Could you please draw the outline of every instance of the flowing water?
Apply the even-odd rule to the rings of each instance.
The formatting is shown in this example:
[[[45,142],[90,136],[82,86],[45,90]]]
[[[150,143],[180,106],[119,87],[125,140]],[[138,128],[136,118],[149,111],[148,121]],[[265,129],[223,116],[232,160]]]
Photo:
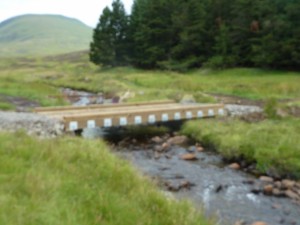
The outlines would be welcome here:
[[[194,151],[198,159],[194,161],[186,161],[181,159],[180,156],[188,152],[193,151],[192,147],[173,146],[167,151],[163,153],[158,153],[153,150],[153,146],[144,143],[140,145],[139,143],[123,147],[116,147],[117,151],[121,156],[130,161],[141,171],[145,174],[155,178],[163,184],[165,190],[177,190],[171,192],[175,197],[191,199],[197,205],[204,208],[207,215],[218,217],[218,224],[234,224],[238,221],[244,221],[239,224],[250,224],[256,221],[262,221],[270,225],[300,225],[300,206],[295,203],[290,199],[267,196],[263,194],[254,194],[253,189],[257,186],[263,184],[257,178],[244,172],[231,169],[224,165],[220,156],[210,152],[198,152]]]

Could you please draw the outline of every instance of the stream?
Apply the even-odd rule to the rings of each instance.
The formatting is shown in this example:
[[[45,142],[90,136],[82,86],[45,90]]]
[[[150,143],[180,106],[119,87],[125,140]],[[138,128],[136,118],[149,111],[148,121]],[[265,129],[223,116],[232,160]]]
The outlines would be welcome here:
[[[254,177],[243,172],[234,170],[224,166],[221,157],[213,153],[207,152],[196,152],[197,161],[184,161],[179,156],[192,151],[190,147],[184,147],[176,145],[171,147],[167,152],[157,155],[153,149],[138,145],[127,148],[119,148],[118,151],[121,156],[129,160],[140,170],[144,173],[159,180],[165,184],[167,190],[171,188],[173,195],[179,198],[187,198],[193,201],[196,205],[203,206],[206,213],[211,216],[217,216],[219,224],[224,224],[228,223],[233,224],[238,221],[244,221],[244,224],[250,224],[256,221],[263,221],[269,225],[286,224],[292,225],[300,224],[300,207],[287,198],[282,198],[267,196],[263,194],[255,194],[251,191],[255,186],[260,185],[258,180]]]
[[[257,221],[262,221],[269,225],[300,225],[300,207],[299,202],[294,202],[291,198],[269,196],[262,193],[262,188],[266,183],[254,176],[246,173],[241,170],[232,169],[224,163],[221,156],[213,152],[206,149],[199,151],[197,145],[189,141],[188,143],[173,143],[169,141],[175,138],[167,134],[162,137],[148,137],[141,140],[137,140],[133,137],[126,135],[122,136],[122,130],[118,129],[106,131],[99,129],[94,130],[88,129],[83,131],[82,136],[86,138],[93,138],[101,136],[110,144],[112,151],[122,158],[131,162],[139,171],[155,180],[161,189],[169,195],[179,199],[189,199],[200,209],[204,209],[205,214],[217,219],[217,224],[224,225],[230,224],[241,225],[250,225]],[[184,160],[184,155],[193,155],[193,160]]]
[[[100,129],[84,129],[81,135],[85,138],[96,138],[101,137],[111,144],[111,148],[116,154],[132,163],[139,171],[152,178],[157,182],[163,191],[172,196],[179,199],[190,199],[199,209],[203,209],[206,215],[215,218],[220,225],[234,224],[235,225],[249,225],[260,220],[268,225],[300,225],[300,204],[287,197],[276,197],[263,194],[260,190],[266,183],[254,176],[246,173],[241,170],[230,169],[223,161],[222,157],[213,152],[206,149],[199,151],[194,143],[170,143],[167,141],[173,138],[166,134],[165,137],[157,137],[158,141],[150,137],[138,141],[132,137],[130,138],[118,128],[107,131]],[[92,103],[116,103],[115,99],[105,99],[101,95],[96,98],[89,96],[89,93],[84,93],[76,92],[75,96],[79,94],[80,98],[72,99],[74,105],[84,105]],[[236,113],[246,113],[260,110],[249,106],[234,106],[228,105],[227,110],[233,115]],[[184,160],[183,156],[190,153],[194,156],[193,160]],[[73,90],[67,89],[63,90],[69,96]]]
[[[258,221],[262,221],[269,225],[300,225],[300,205],[288,198],[268,196],[257,192],[258,188],[263,186],[264,182],[240,170],[234,170],[225,165],[221,157],[215,153],[204,149],[204,151],[198,152],[195,144],[171,144],[165,149],[158,149],[158,145],[149,138],[141,142],[127,137],[123,140],[112,145],[112,149],[121,157],[131,162],[138,170],[157,181],[160,187],[169,194],[179,199],[190,199],[198,208],[203,208],[206,215],[216,218],[219,225],[232,224],[247,225]],[[193,154],[196,160],[183,160],[182,156],[187,154]]]

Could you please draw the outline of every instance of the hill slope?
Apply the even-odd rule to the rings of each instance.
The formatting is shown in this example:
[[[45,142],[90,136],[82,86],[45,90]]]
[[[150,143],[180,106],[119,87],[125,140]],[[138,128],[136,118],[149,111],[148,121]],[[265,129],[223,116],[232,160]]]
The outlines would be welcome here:
[[[9,19],[0,23],[0,56],[25,56],[44,55],[64,53],[81,50],[85,50],[89,48],[89,44],[92,38],[92,29],[78,20],[58,15],[24,15]]]

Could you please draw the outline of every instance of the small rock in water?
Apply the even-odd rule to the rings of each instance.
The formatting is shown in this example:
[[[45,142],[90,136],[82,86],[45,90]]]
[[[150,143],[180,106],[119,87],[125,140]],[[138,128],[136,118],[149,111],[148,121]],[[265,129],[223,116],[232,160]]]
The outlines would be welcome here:
[[[204,150],[205,149],[201,146],[197,146],[196,149],[198,152],[203,152]]]
[[[280,181],[276,181],[275,183],[274,181],[274,186],[279,189],[282,189],[282,183]]]
[[[272,208],[277,209],[281,209],[282,208],[281,205],[277,204],[274,204],[273,203]]]
[[[195,146],[191,146],[186,150],[189,152],[195,152],[196,151],[196,147]]]
[[[288,190],[284,192],[286,196],[294,200],[300,200],[299,196],[294,192],[290,190]]]
[[[162,151],[166,150],[171,146],[169,144],[165,142],[166,143],[163,143],[161,147],[162,147]]]
[[[163,150],[162,146],[158,145],[155,145],[154,147],[154,151],[157,152],[162,152]]]
[[[281,182],[283,187],[287,189],[291,189],[295,186],[296,182],[291,180],[285,179],[286,180],[282,180],[282,182]]]
[[[243,220],[239,220],[235,222],[234,225],[245,225],[246,224]]]
[[[252,185],[256,182],[252,179],[249,179],[242,182],[245,184]]]
[[[272,195],[273,193],[273,185],[269,184],[270,185],[265,185],[263,189],[264,194],[267,195]]]
[[[170,138],[169,138],[167,142],[171,145],[171,144],[176,145],[182,145],[187,143],[188,142],[188,138],[186,136],[182,135],[183,136],[177,136]]]
[[[184,154],[180,156],[181,159],[186,160],[197,160],[198,159],[196,155],[191,153],[187,153],[189,154]]]
[[[275,180],[271,177],[265,176],[260,176],[259,179],[264,182],[268,182],[271,183]]]
[[[257,222],[252,223],[252,225],[269,225],[266,223],[261,221],[257,221]]]
[[[159,144],[163,142],[163,139],[158,136],[156,136],[152,138],[151,141],[157,144]]]
[[[251,190],[251,191],[253,194],[257,194],[261,193],[261,188],[258,186],[254,186]]]
[[[284,196],[283,192],[278,189],[279,188],[274,188],[272,192],[273,195],[277,197],[280,197]]]
[[[180,185],[181,189],[182,188],[190,189],[193,185],[194,186],[196,185],[188,181],[182,181]]]
[[[224,186],[221,184],[217,186],[215,190],[216,193],[218,193],[223,190]]]
[[[154,153],[154,157],[156,160],[160,159],[161,155],[160,153],[156,152]]]
[[[229,165],[229,168],[233,169],[238,170],[240,169],[240,165],[237,163],[233,163]]]

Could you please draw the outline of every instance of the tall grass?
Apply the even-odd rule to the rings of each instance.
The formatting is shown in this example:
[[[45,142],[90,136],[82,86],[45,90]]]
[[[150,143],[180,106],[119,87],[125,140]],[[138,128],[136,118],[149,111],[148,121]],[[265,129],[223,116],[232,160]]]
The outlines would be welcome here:
[[[102,141],[88,140],[77,138],[68,137],[52,140],[38,140],[27,136],[21,133],[13,134],[0,133],[0,224],[11,225],[39,225],[48,224],[54,225],[58,224],[65,225],[87,224],[116,225],[135,225],[139,224],[158,225],[175,225],[180,224],[191,225],[196,224],[207,225],[212,223],[207,220],[188,203],[166,198],[161,192],[157,191],[153,183],[138,174],[136,170],[126,162],[119,159],[110,152]]]
[[[258,123],[248,123],[237,120],[215,121],[217,120],[203,120],[195,122],[188,122],[183,128],[182,132],[190,136],[204,144],[204,145],[213,147],[226,158],[232,159],[243,158],[250,162],[257,162],[257,169],[266,174],[284,176],[290,176],[300,178],[300,141],[299,137],[300,129],[300,119],[286,119],[284,120],[268,120]]]
[[[58,105],[63,104],[61,93],[59,91],[59,87],[68,87],[76,89],[85,90],[96,93],[101,92],[111,95],[121,95],[128,91],[136,94],[129,101],[133,102],[166,99],[180,100],[184,95],[189,94],[193,95],[199,102],[215,102],[214,98],[206,94],[224,94],[253,99],[263,99],[261,100],[273,99],[300,98],[300,72],[275,71],[271,71],[256,69],[238,68],[218,71],[210,70],[196,70],[187,72],[182,74],[168,71],[144,71],[129,67],[106,69],[102,69],[88,62],[88,57],[82,51],[81,53],[40,58],[27,58],[1,59],[0,66],[0,93],[15,96],[21,96],[41,102],[42,105]],[[56,99],[50,96],[57,96]]]

